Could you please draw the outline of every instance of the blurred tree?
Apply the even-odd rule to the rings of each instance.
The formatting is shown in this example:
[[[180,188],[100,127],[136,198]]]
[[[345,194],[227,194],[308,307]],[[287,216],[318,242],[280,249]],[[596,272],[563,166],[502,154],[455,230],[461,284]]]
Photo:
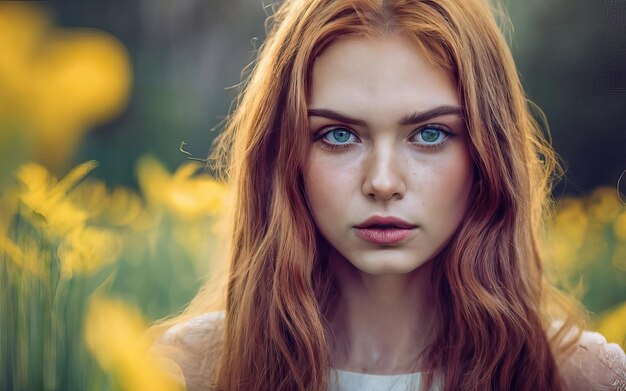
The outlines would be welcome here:
[[[552,134],[555,148],[565,161],[567,180],[558,191],[573,194],[585,192],[602,185],[615,186],[620,173],[626,168],[626,133],[623,127],[626,117],[624,110],[626,106],[626,2],[614,0],[531,0],[524,2],[509,2],[511,17],[516,28],[512,46],[523,81],[529,95],[546,113]]]

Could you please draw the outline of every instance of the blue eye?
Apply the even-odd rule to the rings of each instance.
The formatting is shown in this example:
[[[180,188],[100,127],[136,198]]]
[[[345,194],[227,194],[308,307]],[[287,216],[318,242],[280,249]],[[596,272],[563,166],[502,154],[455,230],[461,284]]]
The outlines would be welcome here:
[[[445,131],[431,125],[422,129],[414,136],[417,140],[417,144],[428,147],[429,146],[436,146],[440,144],[448,138],[449,133]]]
[[[355,138],[354,134],[348,130],[344,128],[336,128],[329,131],[322,136],[323,140],[327,143],[333,145],[343,145],[350,140],[351,137]]]

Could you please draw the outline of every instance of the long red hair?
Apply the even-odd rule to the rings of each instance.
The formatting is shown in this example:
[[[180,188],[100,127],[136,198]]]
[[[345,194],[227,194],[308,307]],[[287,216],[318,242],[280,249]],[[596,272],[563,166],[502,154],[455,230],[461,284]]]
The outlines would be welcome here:
[[[413,38],[433,62],[452,73],[465,109],[474,173],[470,208],[445,249],[434,259],[433,276],[439,329],[424,354],[429,367],[421,381],[425,390],[438,381],[445,390],[560,390],[562,385],[555,358],[565,348],[562,339],[577,320],[576,306],[545,281],[538,243],[543,220],[551,205],[549,196],[553,174],[559,170],[555,154],[544,138],[523,91],[514,62],[498,22],[507,22],[500,8],[483,0],[287,0],[279,6],[270,22],[268,34],[212,156],[234,192],[226,258],[228,269],[225,279],[225,320],[223,337],[209,377],[212,388],[220,390],[327,390],[330,369],[328,315],[338,292],[302,191],[301,169],[308,145],[307,101],[313,61],[326,47],[345,35],[403,34]],[[210,308],[206,304],[216,293],[210,284],[196,298],[182,319]],[[548,339],[549,323],[557,316],[566,320],[558,332]]]

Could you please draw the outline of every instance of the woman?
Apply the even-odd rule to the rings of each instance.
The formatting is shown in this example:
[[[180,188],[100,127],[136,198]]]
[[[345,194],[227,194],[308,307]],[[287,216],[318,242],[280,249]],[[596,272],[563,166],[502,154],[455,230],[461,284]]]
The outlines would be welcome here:
[[[531,115],[509,50],[487,0],[286,0],[277,11],[267,39],[214,156],[225,165],[224,175],[234,190],[225,296],[222,306],[208,304],[218,290],[207,284],[183,315],[160,326],[168,329],[155,344],[156,352],[171,359],[181,369],[188,389],[249,390],[403,389],[488,390],[624,389],[626,385],[626,358],[617,345],[609,344],[598,334],[584,332],[577,307],[548,284],[543,277],[538,237],[557,160]]]

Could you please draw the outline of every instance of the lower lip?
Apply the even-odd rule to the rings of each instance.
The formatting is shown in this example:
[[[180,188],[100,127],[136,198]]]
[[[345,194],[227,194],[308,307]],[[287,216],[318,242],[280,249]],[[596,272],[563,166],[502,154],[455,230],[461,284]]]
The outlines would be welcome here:
[[[410,229],[392,228],[388,229],[372,228],[356,228],[356,235],[361,239],[374,244],[385,245],[395,244],[405,239],[411,235],[416,228]]]

